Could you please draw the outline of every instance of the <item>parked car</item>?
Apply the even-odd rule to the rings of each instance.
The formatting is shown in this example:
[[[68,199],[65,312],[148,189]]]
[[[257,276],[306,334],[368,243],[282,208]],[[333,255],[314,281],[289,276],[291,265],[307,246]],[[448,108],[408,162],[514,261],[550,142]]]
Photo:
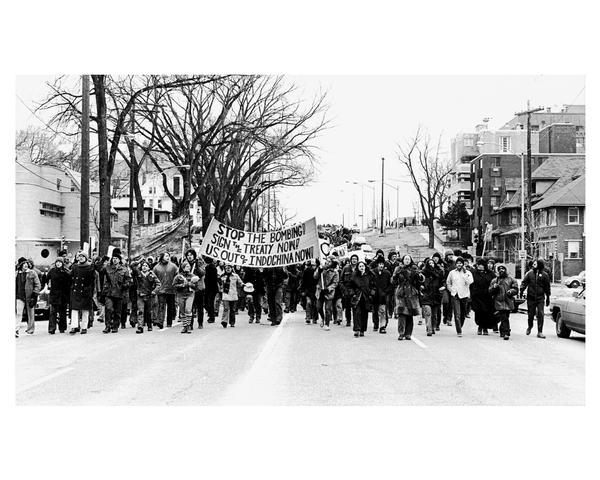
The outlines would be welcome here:
[[[568,338],[572,331],[585,335],[585,286],[579,291],[573,292],[572,297],[558,297],[550,304],[552,317],[556,325],[556,332],[558,337],[564,338]]]
[[[570,277],[565,278],[564,283],[568,288],[578,288],[583,284],[585,283],[585,271],[581,271],[578,275]]]

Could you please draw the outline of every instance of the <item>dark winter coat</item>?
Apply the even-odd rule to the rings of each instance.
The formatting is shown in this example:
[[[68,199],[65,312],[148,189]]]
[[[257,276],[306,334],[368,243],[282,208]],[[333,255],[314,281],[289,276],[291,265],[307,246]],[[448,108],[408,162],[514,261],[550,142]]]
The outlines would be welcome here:
[[[551,294],[550,279],[548,274],[543,270],[531,269],[526,274],[521,284],[520,290],[521,296],[526,289],[527,291],[527,298],[528,302],[537,302],[542,301]]]
[[[439,289],[444,286],[444,278],[445,274],[443,269],[436,267],[431,268],[427,265],[422,272],[424,279],[421,291],[421,305],[440,305],[442,301],[442,293]]]
[[[76,262],[71,268],[72,277],[71,282],[71,310],[90,310],[92,307],[92,299],[95,288],[96,273],[93,266],[89,263],[81,264]]]
[[[205,272],[204,281],[206,290],[212,292],[217,292],[219,288],[218,285],[218,279],[219,277],[216,265],[213,263],[207,263],[205,267]]]
[[[397,313],[405,315],[418,315],[420,311],[419,290],[425,278],[415,265],[408,266],[402,265],[396,268],[392,280],[392,284],[395,288],[396,307]]]
[[[518,292],[518,283],[508,275],[504,277],[497,277],[492,280],[490,284],[489,290],[493,297],[494,307],[495,311],[513,311],[515,306],[514,299]]]
[[[287,267],[287,271],[288,277],[287,281],[286,290],[292,292],[298,290],[299,280],[299,273],[297,268],[293,264],[292,266]]]
[[[20,279],[24,274],[25,276],[24,289],[25,297],[20,300],[27,301],[34,296],[38,295],[41,289],[41,283],[38,276],[33,269],[29,269],[26,273],[21,271],[17,272],[16,277],[16,286],[15,291],[18,296],[18,283]]]
[[[131,277],[128,270],[125,266],[118,264],[116,265],[110,264],[105,267],[105,279],[102,294],[106,297],[127,298],[129,295],[129,288],[131,285]]]
[[[141,271],[137,270],[134,273],[134,283],[136,284],[138,297],[143,298],[153,295],[156,295],[160,289],[161,284],[159,279],[152,271],[148,271],[145,276]]]
[[[314,275],[316,280],[317,280],[316,293],[317,298],[320,298],[322,291],[326,300],[333,300],[337,286],[339,282],[339,276],[338,271],[334,268],[328,268],[324,270],[319,269],[315,271]]]
[[[244,276],[243,283],[252,283],[254,290],[254,294],[261,296],[266,293],[264,279],[262,274],[257,269],[253,268],[246,268]]]
[[[372,297],[375,289],[371,272],[367,271],[362,275],[357,269],[352,276],[350,283],[351,303],[353,306],[357,306],[364,299],[367,310],[371,310],[372,304]]]
[[[317,281],[314,276],[315,272],[315,268],[311,266],[304,269],[302,276],[302,294],[310,296],[315,295],[316,291]]]
[[[288,276],[287,272],[281,267],[272,268],[266,269],[263,273],[264,282],[267,290],[275,290],[278,288],[283,287],[284,282]]]
[[[489,289],[491,281],[497,276],[486,268],[482,273],[476,269],[472,272],[473,278],[473,282],[470,286],[470,291],[471,303],[473,311],[484,314],[489,313],[493,313],[494,309],[494,304],[492,296],[490,293]]]
[[[50,291],[48,298],[48,302],[52,305],[66,305],[69,303],[71,284],[71,273],[64,268],[52,267],[46,275],[46,280],[49,285]]]
[[[386,304],[386,300],[388,295],[393,292],[391,280],[392,276],[388,270],[384,268],[380,274],[377,268],[371,275],[373,286],[375,292],[373,296],[373,305],[379,305]]]
[[[347,264],[342,270],[340,275],[340,279],[341,291],[342,295],[345,296],[351,295],[351,281],[357,267],[351,264]]]

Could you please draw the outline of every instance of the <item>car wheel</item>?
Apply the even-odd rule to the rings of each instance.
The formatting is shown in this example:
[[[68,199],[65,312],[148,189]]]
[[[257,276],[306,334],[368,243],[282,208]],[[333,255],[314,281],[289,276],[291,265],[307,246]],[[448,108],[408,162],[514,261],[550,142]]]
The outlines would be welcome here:
[[[555,314],[556,330],[557,336],[561,338],[569,338],[571,331],[568,327],[567,328],[562,320],[561,312],[560,311]]]
[[[579,288],[580,286],[580,282],[576,280],[573,280],[569,286],[569,288]]]

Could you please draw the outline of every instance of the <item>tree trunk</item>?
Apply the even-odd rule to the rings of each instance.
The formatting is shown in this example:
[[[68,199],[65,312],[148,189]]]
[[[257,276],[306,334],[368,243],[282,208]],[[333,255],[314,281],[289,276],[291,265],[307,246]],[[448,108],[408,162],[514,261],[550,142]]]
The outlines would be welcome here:
[[[428,247],[433,249],[434,248],[435,230],[434,224],[434,220],[430,218],[427,223],[428,228],[429,240]]]
[[[210,203],[208,200],[204,200],[199,202],[202,210],[202,232],[203,236],[204,236],[212,219],[212,217],[210,213]]]
[[[144,200],[142,195],[141,188],[139,180],[139,173],[140,169],[134,164],[133,188],[136,205],[136,214],[137,224],[140,225],[145,223],[144,206]]]
[[[110,192],[111,180],[111,176],[109,171],[108,136],[106,118],[105,75],[92,75],[94,86],[96,105],[97,127],[97,132],[99,152],[99,177],[100,183],[99,194],[100,198],[99,217],[99,245],[98,254],[101,256],[106,254],[111,241],[111,196]]]

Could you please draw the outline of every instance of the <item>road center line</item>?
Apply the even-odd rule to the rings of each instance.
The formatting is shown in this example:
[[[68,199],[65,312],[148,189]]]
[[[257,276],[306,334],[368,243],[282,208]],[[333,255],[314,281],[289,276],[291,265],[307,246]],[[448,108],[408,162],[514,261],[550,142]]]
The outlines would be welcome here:
[[[415,337],[413,336],[411,336],[411,340],[420,347],[424,349],[427,349],[427,346],[422,342]]]
[[[264,373],[264,368],[269,366],[266,361],[282,333],[284,325],[287,323],[290,314],[285,314],[282,319],[281,323],[276,327],[271,335],[245,375],[229,389],[224,398],[223,404],[228,405],[250,404],[254,403],[250,397],[257,392],[255,384],[259,384]]]
[[[66,373],[73,370],[73,367],[67,367],[34,381],[28,384],[24,387],[18,390],[17,395],[33,388],[50,380]]]

